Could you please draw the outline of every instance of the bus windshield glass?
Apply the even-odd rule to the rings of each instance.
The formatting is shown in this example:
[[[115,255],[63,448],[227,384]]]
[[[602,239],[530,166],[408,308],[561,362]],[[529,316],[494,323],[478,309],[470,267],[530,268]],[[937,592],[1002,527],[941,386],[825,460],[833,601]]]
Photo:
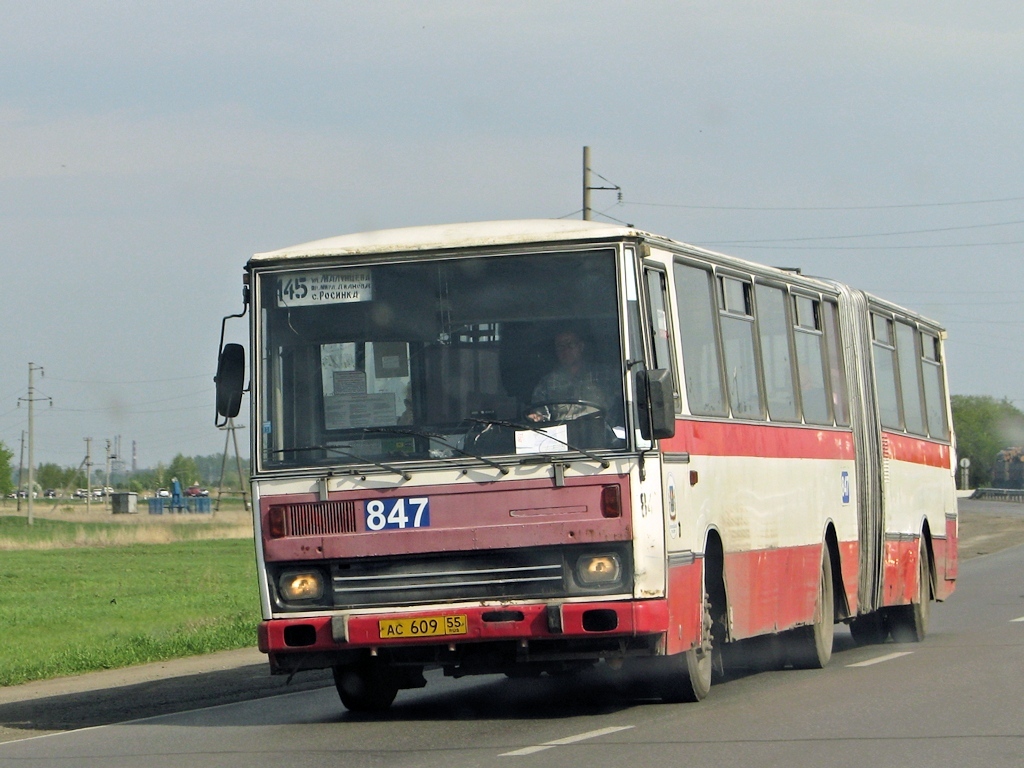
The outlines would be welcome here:
[[[388,468],[396,462],[460,459],[570,451],[611,449],[625,446],[623,376],[615,249],[334,266],[256,272],[261,310],[260,345],[262,349],[256,389],[260,419],[260,463],[263,470],[305,466],[375,464]]]

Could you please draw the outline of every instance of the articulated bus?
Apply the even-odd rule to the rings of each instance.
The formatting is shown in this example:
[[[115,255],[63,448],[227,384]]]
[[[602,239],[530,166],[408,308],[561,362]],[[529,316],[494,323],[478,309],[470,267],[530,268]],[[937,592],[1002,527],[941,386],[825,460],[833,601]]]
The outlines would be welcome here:
[[[222,343],[217,376],[218,423],[234,418],[249,391],[255,536],[262,615],[257,637],[275,675],[330,667],[343,705],[353,711],[384,711],[401,689],[425,686],[424,672],[521,676],[570,673],[597,664],[641,670],[652,694],[666,701],[701,700],[746,644],[770,648],[777,667],[822,668],[831,657],[835,624],[846,623],[858,643],[923,640],[931,602],[951,595],[957,574],[955,460],[941,327],[923,316],[845,285],[722,255],[633,228],[584,221],[538,220],[416,227],[342,236],[255,255],[244,270],[249,346]]]

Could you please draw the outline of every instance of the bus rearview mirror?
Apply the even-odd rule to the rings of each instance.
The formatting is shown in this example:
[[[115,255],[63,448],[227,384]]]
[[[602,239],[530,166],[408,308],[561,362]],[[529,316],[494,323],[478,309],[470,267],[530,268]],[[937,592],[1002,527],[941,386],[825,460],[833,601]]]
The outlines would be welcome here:
[[[675,435],[675,421],[673,388],[671,371],[667,369],[654,369],[637,372],[637,394],[639,406],[639,426],[642,437],[647,440],[670,438]]]
[[[224,418],[234,418],[239,413],[244,386],[245,364],[245,355],[244,346],[237,344],[231,343],[224,345],[219,358],[217,372],[215,379],[216,387],[216,406],[218,415]]]

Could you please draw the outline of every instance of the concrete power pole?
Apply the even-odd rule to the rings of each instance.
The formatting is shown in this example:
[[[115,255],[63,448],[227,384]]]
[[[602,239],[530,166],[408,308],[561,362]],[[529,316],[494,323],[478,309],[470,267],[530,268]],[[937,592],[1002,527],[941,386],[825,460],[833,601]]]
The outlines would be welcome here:
[[[591,194],[590,165],[590,146],[583,146],[583,197],[582,220],[591,220]]]
[[[19,398],[19,403],[25,400],[28,404],[28,477],[27,500],[27,522],[30,526],[34,524],[33,501],[34,479],[34,401],[39,400],[48,400],[52,407],[52,399],[48,397],[36,398],[34,384],[34,374],[37,369],[42,377],[44,368],[29,361],[28,368],[28,393],[26,398]]]
[[[22,430],[21,435],[20,452],[17,489],[16,495],[17,497],[17,513],[20,514],[21,508],[21,491],[23,478],[25,445],[25,431]]]
[[[86,498],[87,514],[91,511],[92,485],[91,472],[92,472],[91,449],[91,437],[84,438],[86,445],[86,461],[85,459],[87,482],[87,494]]]

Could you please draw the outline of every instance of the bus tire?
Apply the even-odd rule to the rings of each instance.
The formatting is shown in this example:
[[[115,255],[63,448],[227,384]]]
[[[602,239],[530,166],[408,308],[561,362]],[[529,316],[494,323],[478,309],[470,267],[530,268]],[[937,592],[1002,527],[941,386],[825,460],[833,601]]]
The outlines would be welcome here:
[[[851,621],[849,625],[851,635],[855,643],[859,646],[885,643],[888,633],[888,628],[881,612],[876,611],[858,616]]]
[[[931,591],[930,586],[930,566],[927,546],[923,537],[920,544],[917,599],[909,605],[898,606],[888,609],[888,618],[889,626],[894,642],[900,643],[919,642],[923,641],[926,635],[930,612]]]
[[[832,653],[834,633],[834,600],[830,557],[826,548],[822,558],[813,624],[792,630],[788,637],[787,650],[788,658],[794,669],[816,669],[823,668],[829,663]]]
[[[702,625],[702,639],[700,645],[681,654],[663,658],[665,668],[661,677],[661,685],[660,697],[665,703],[696,702],[703,700],[709,692],[712,682],[711,616],[707,602],[705,602]]]
[[[400,686],[396,675],[386,665],[370,662],[337,666],[333,670],[335,685],[342,703],[350,711],[356,713],[380,713],[388,710],[395,699]]]

